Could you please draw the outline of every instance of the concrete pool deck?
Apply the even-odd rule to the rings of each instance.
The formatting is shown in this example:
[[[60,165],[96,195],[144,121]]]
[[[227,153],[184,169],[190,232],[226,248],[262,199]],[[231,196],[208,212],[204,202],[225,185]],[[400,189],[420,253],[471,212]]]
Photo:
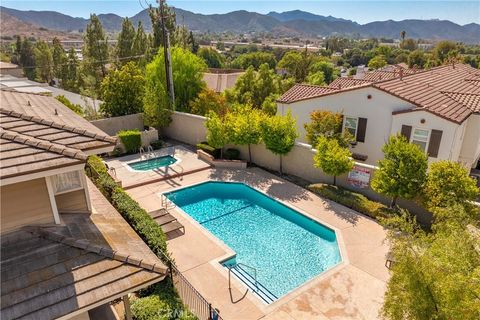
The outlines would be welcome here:
[[[148,211],[161,208],[159,194],[178,188],[210,180],[243,182],[259,190],[322,223],[335,229],[344,260],[341,264],[316,277],[270,305],[263,304],[258,297],[250,291],[245,295],[246,287],[232,276],[232,294],[228,288],[228,271],[217,262],[232,253],[229,249],[177,208],[171,209],[171,213],[185,226],[185,234],[172,237],[168,242],[169,249],[172,254],[179,269],[205,298],[220,310],[220,315],[225,319],[290,319],[377,319],[389,276],[388,270],[385,266],[385,257],[389,248],[385,240],[386,231],[375,221],[336,203],[319,197],[309,191],[258,168],[242,170],[210,169],[176,178],[145,185],[126,191]]]

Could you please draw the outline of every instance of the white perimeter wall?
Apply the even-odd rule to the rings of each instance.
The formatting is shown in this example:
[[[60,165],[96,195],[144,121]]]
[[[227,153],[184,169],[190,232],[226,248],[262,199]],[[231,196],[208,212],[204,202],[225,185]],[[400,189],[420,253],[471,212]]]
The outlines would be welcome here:
[[[284,173],[290,174],[301,178],[313,183],[323,182],[324,183],[333,183],[333,177],[325,175],[321,170],[313,167],[313,157],[316,151],[312,149],[310,145],[302,143],[296,143],[293,149],[290,153],[283,157],[283,169]],[[175,112],[172,117],[172,123],[162,131],[163,135],[169,138],[192,145],[205,140],[206,132],[204,125],[207,118],[200,116],[185,113]],[[267,150],[263,144],[251,146],[252,156],[252,161],[259,166],[269,169],[278,171],[280,166],[280,158]],[[400,200],[399,204],[413,212],[417,213],[419,221],[427,223],[431,216],[413,202]],[[356,189],[354,190],[362,193],[371,198],[388,204],[390,200],[376,193],[370,188]],[[248,160],[248,146],[227,146],[224,148],[234,147],[240,150],[240,157],[244,160]],[[354,188],[347,183],[347,175],[337,177],[337,184],[350,189]],[[358,163],[358,165],[371,169],[371,178],[375,170],[373,166]]]

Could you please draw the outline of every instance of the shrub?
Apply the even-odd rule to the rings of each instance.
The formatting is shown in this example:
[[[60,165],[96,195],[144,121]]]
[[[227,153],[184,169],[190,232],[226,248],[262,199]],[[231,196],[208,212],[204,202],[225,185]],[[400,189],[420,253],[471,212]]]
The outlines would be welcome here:
[[[161,149],[164,145],[164,142],[161,140],[157,140],[150,142],[151,147],[155,150]]]
[[[225,159],[230,160],[239,160],[240,158],[240,152],[238,149],[228,148],[224,153],[224,155]]]
[[[215,149],[215,148],[207,144],[207,142],[202,142],[196,145],[197,149],[199,149],[211,155],[215,158],[219,158],[220,154],[220,153],[219,149]]]
[[[64,96],[62,95],[55,97],[57,100],[66,106],[77,114],[81,116],[85,115],[84,114],[83,108],[78,104],[74,104],[70,101]]]
[[[373,218],[384,217],[389,216],[395,212],[394,210],[381,203],[369,199],[363,195],[343,188],[342,187],[319,183],[308,186],[309,190],[319,195],[343,205]]]
[[[125,147],[125,150],[127,154],[137,153],[141,146],[141,132],[138,130],[122,130],[117,133],[117,137],[118,136]]]

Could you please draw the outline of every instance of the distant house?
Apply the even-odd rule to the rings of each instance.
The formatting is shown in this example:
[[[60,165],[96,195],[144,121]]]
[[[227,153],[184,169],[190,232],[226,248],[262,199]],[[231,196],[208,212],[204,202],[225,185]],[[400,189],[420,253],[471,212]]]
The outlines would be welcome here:
[[[204,73],[203,78],[206,83],[208,88],[218,93],[220,93],[235,86],[235,84],[239,76],[241,76],[244,72],[244,70],[238,69],[217,69],[211,68],[206,72]]]
[[[327,87],[297,84],[284,94],[278,101],[278,114],[285,114],[289,109],[297,120],[297,128],[300,134],[299,141],[305,141],[305,133],[304,124],[310,122],[310,112],[317,110],[328,110],[343,113],[343,130],[348,130],[356,137],[356,144],[352,151],[366,159],[366,163],[374,165],[384,157],[381,149],[390,135],[401,133],[410,141],[416,144],[429,155],[429,160],[434,161],[443,159],[461,162],[470,167],[474,167],[480,157],[480,71],[464,64],[455,64],[404,75],[398,72],[394,78],[375,82],[349,78],[338,79]]]
[[[164,265],[83,173],[87,155],[99,154],[112,151],[116,141],[76,114],[55,99],[47,96],[0,90],[0,154],[1,238],[2,300],[0,311],[2,319],[90,319],[91,314],[103,308],[108,312],[111,301],[122,298],[128,306],[128,294],[164,279],[166,272]]]

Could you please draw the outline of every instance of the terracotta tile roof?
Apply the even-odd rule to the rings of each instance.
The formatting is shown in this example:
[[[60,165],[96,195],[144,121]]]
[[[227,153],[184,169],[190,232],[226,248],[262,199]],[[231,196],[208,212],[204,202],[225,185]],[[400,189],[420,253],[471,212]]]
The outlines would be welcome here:
[[[16,175],[20,175],[67,165],[71,163],[78,163],[78,159],[84,161],[85,154],[81,151],[87,151],[105,148],[113,148],[116,142],[115,138],[109,136],[69,109],[54,98],[35,94],[29,94],[14,92],[6,90],[0,90],[0,129],[7,135],[2,140],[2,148],[0,152],[0,159],[8,159],[8,167],[2,163],[0,176],[4,178]],[[79,159],[74,154],[81,155]],[[31,168],[25,165],[31,163]]]
[[[329,84],[328,87],[334,89],[339,89],[348,88],[360,85],[371,83],[371,81],[362,79],[358,79],[350,77],[339,77]]]
[[[27,174],[49,169],[78,164],[86,161],[87,155],[80,150],[54,143],[0,128],[0,179],[7,178],[21,174]]]
[[[62,215],[65,226],[50,226],[27,228],[2,236],[1,251],[1,300],[0,311],[3,319],[55,319],[81,309],[88,310],[95,303],[111,301],[115,296],[131,292],[150,283],[160,281],[165,277],[167,268],[149,249],[136,233],[102,195],[89,180],[87,180],[92,206],[92,215],[74,214]]]
[[[444,118],[457,123],[461,123],[473,112],[478,112],[478,98],[471,98],[471,96],[480,93],[480,87],[476,86],[467,80],[480,75],[480,71],[464,64],[456,64],[455,66],[449,65],[433,68],[427,71],[424,71],[387,81],[379,82],[372,84],[372,86],[405,100],[417,106]]]
[[[335,89],[316,86],[295,85],[280,98],[279,102],[289,103],[343,92],[371,86],[404,100],[414,105],[416,110],[423,109],[453,122],[461,123],[474,112],[479,112],[480,76],[480,71],[464,64],[457,64],[454,66],[450,65],[442,66],[405,75],[391,79],[362,84],[355,86],[339,89]]]
[[[296,84],[282,95],[278,100],[278,102],[285,103],[289,103],[297,101],[304,100],[317,97],[322,95],[326,93],[336,92],[338,90],[332,88],[320,86],[304,84]]]

